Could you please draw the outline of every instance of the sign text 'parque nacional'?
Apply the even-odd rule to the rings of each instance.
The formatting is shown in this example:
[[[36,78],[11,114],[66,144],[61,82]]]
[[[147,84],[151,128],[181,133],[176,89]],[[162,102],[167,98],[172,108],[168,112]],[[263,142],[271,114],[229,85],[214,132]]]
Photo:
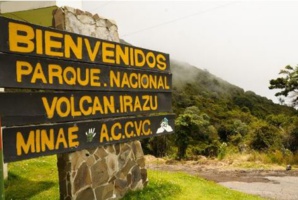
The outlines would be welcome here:
[[[11,162],[50,154],[63,153],[133,140],[174,133],[174,116],[171,105],[172,79],[168,54],[67,32],[39,26],[6,18],[0,16],[0,87],[11,88],[17,88],[18,92],[6,92],[0,93],[0,123],[5,127],[1,128],[3,136],[3,153],[5,162]],[[39,89],[34,91],[20,90],[18,89]],[[0,141],[0,155],[2,147]]]
[[[3,52],[22,54],[33,56],[39,56],[78,61],[128,67],[143,69],[147,69],[159,71],[169,71],[169,55],[159,52],[121,44],[90,37],[67,32],[39,26],[0,17],[0,25],[1,29],[0,34],[0,51]]]
[[[0,87],[27,88],[66,90],[85,90],[108,91],[153,91],[170,92],[172,88],[172,75],[168,73],[164,73],[151,71],[147,71],[135,69],[101,65],[97,64],[83,63],[38,57],[32,58],[32,57],[1,53],[0,56]]]

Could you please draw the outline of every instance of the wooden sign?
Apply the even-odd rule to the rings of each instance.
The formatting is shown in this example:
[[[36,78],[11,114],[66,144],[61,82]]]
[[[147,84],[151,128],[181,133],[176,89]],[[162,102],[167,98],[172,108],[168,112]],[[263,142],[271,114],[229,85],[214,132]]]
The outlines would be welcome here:
[[[161,135],[170,134],[174,132],[174,115],[161,115],[163,116],[134,117],[130,117],[114,119],[105,119],[93,121],[75,122],[59,124],[32,126],[5,128],[3,128],[3,138],[5,142],[3,146],[4,150],[4,162],[10,162],[47,155],[70,152],[104,145],[130,141]]]
[[[1,29],[0,34],[0,52],[4,52],[18,54],[22,54],[32,56],[36,56],[78,61],[116,66],[136,68],[140,69],[158,71],[169,71],[169,55],[164,53],[159,52],[122,44],[81,35],[44,27],[18,21],[2,17],[0,17],[0,25]]]
[[[170,92],[172,88],[172,75],[168,73],[152,72],[150,71],[134,69],[103,65],[52,59],[40,57],[32,57],[9,54],[2,54],[0,56],[0,87],[21,88],[53,89],[58,90],[85,90],[108,91],[145,91]]]
[[[2,117],[2,124],[6,126],[26,124],[31,124],[80,120],[101,118],[115,116],[120,116],[161,112],[171,112],[171,93],[147,93],[125,92],[106,92],[102,93],[98,92],[59,92],[53,93],[45,92],[43,93],[0,93],[0,114]]]
[[[2,129],[1,114],[0,116],[0,199],[2,200],[6,199],[4,197],[4,161],[3,150],[2,143],[3,145],[2,134]]]
[[[0,154],[2,147],[5,162],[11,162],[41,156],[74,151],[95,147],[173,133],[174,125],[174,114],[162,115],[157,114],[172,112],[171,104],[172,78],[168,54],[90,37],[35,25],[6,18],[0,16],[0,87],[23,89],[39,89],[39,92],[8,92],[0,93],[0,112],[2,127],[2,134],[3,148],[0,144]],[[152,112],[156,116],[149,116]]]

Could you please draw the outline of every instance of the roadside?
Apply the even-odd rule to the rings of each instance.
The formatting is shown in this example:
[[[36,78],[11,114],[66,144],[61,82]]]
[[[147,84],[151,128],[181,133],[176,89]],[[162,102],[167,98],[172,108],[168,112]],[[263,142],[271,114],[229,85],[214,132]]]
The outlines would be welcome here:
[[[167,160],[160,158],[156,158],[152,156],[146,156],[146,162],[149,169],[172,171],[181,171],[213,181],[226,187],[247,193],[260,195],[260,196],[271,199],[286,200],[291,200],[298,199],[298,192],[297,188],[298,182],[298,170],[294,169],[287,171],[284,167],[278,166],[274,166],[264,169],[251,169],[236,167],[228,163],[219,161],[205,159],[196,161],[180,161]]]

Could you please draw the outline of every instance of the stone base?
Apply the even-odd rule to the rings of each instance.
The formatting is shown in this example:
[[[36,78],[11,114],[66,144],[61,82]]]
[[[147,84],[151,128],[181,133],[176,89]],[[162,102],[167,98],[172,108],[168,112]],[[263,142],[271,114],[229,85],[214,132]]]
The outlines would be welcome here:
[[[60,188],[60,199],[70,199],[75,200],[86,199],[90,200],[92,199],[96,200],[109,199],[121,199],[127,191],[141,189],[148,183],[147,175],[147,171],[145,168],[145,161],[141,145],[139,141],[135,141],[133,142],[114,145],[85,150],[80,151],[68,154],[62,154],[58,155],[59,182]]]

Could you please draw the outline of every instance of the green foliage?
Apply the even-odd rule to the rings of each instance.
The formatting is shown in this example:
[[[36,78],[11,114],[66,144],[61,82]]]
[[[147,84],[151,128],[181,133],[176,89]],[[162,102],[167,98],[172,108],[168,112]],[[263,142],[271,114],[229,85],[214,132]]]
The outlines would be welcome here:
[[[179,116],[175,122],[175,144],[177,145],[178,149],[177,157],[180,159],[185,157],[186,151],[191,139],[191,135],[192,129],[195,125],[193,122],[194,120],[192,119],[193,115],[187,114],[181,114],[183,115],[179,115]]]
[[[298,66],[294,67],[296,68],[289,66],[291,65],[287,65],[284,69],[281,70],[279,74],[282,75],[276,79],[274,79],[270,80],[270,84],[269,89],[277,89],[282,90],[276,93],[276,96],[284,96],[286,97],[290,95],[291,94],[293,94],[292,98],[291,96],[294,105],[296,105],[298,102],[298,97],[297,93],[298,89]]]
[[[274,151],[267,154],[267,155],[270,159],[270,163],[285,164],[289,164],[292,159],[293,153],[288,150],[279,151],[281,150],[276,150]]]
[[[283,139],[284,147],[291,150],[293,152],[297,152],[298,150],[298,117],[294,116],[290,118],[288,117],[286,122],[284,122],[282,127],[281,129],[283,133]]]
[[[220,146],[218,150],[218,159],[222,160],[226,155],[227,153],[227,143],[223,142]]]
[[[228,154],[221,150],[221,145],[224,141],[230,149],[235,149],[242,153],[251,150],[264,151],[279,150],[283,147],[290,150],[294,153],[298,150],[298,111],[285,105],[274,104],[271,100],[260,96],[251,91],[246,91],[219,78],[206,71],[184,63],[172,61],[171,66],[173,77],[173,91],[172,100],[173,110],[176,115],[176,121],[175,134],[167,137],[163,155],[171,155],[175,149],[177,158],[191,157],[197,155],[213,156],[221,158]],[[158,140],[149,140],[150,144],[147,145],[156,156],[162,155],[157,149],[162,142]]]
[[[228,145],[228,149],[233,149],[237,150],[241,153],[253,150],[269,152],[274,150],[279,151],[283,148],[288,149],[294,153],[298,150],[298,111],[290,107],[283,105],[275,104],[270,100],[264,97],[259,96],[251,91],[246,91],[223,80],[209,73],[209,72],[181,62],[171,61],[171,68],[173,75],[173,91],[172,100],[173,110],[177,116],[176,121],[175,134],[168,137],[164,143],[158,139],[153,139],[146,143],[150,152],[157,156],[166,155],[181,158],[194,157],[197,155],[202,155],[222,158],[229,154],[230,150],[224,151],[221,146],[224,142]],[[174,150],[178,152],[173,155]]]
[[[254,107],[254,105],[249,97],[245,96],[235,96],[233,99],[234,104],[238,106],[242,109],[242,108],[245,109],[249,109],[247,110],[252,111]]]
[[[150,154],[155,155],[159,157],[163,157],[166,156],[166,152],[168,145],[168,143],[170,143],[169,139],[165,136],[161,136],[159,137],[153,137],[149,139],[149,144]]]
[[[187,149],[190,144],[192,147],[192,152],[195,154],[214,155],[217,150],[217,145],[213,145],[215,144],[218,137],[216,129],[212,126],[210,126],[210,117],[206,113],[202,113],[196,106],[192,106],[186,108],[183,114],[179,115],[175,122],[175,129],[176,127],[175,136],[175,143],[178,147],[178,151],[177,155],[178,159],[185,158]],[[215,142],[211,141],[215,140]]]
[[[281,114],[275,115],[271,114],[266,117],[266,121],[273,125],[277,127],[279,127],[285,124],[286,122],[287,124],[288,119],[287,119],[288,117],[283,114]]]
[[[267,164],[282,164],[284,165],[297,163],[297,160],[295,160],[295,155],[290,151],[286,149],[281,149],[283,150],[274,150],[266,152],[262,152],[254,151],[251,152],[248,160],[252,165],[251,161],[252,162]]]
[[[250,138],[250,145],[253,149],[257,150],[264,151],[271,149],[280,149],[282,146],[282,136],[277,128],[271,125],[270,125],[266,122],[261,121],[257,121],[251,124],[253,128]]]

